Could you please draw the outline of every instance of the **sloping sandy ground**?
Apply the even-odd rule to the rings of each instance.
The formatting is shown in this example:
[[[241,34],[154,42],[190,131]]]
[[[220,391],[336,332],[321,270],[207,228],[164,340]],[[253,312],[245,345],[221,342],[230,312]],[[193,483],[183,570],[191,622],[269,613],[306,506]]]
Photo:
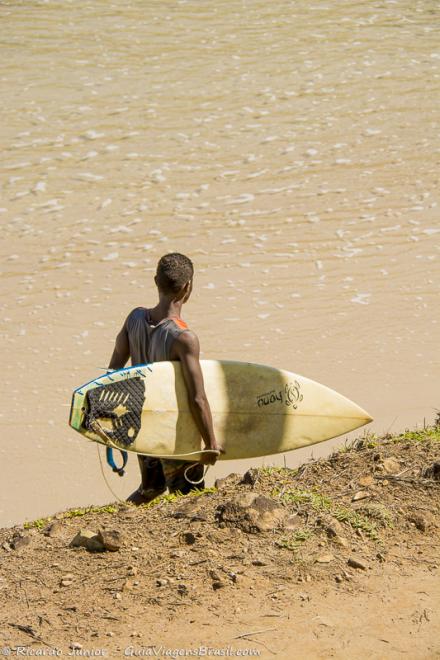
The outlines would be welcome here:
[[[216,490],[183,497],[165,497],[139,509],[118,504],[92,509],[71,510],[25,527],[0,530],[0,645],[3,655],[56,655],[128,657],[247,657],[384,659],[397,658],[425,659],[440,657],[439,505],[440,501],[440,430],[439,426],[386,438],[367,437],[329,457],[294,470],[274,468],[251,470],[243,476],[233,475],[218,483]],[[78,541],[92,548],[70,546],[79,531],[90,530]]]

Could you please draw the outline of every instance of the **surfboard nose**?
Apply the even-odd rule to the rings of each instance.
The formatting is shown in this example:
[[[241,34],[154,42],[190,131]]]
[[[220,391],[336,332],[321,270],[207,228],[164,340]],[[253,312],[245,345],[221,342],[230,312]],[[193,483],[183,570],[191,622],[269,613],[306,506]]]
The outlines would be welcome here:
[[[360,407],[358,405],[359,411],[359,416],[365,421],[362,423],[367,424],[373,421],[374,418],[366,411]]]

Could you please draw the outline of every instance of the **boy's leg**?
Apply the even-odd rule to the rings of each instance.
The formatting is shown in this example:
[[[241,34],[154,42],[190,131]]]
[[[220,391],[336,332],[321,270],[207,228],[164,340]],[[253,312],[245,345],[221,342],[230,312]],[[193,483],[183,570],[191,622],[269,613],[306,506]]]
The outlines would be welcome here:
[[[203,477],[204,471],[204,466],[200,464],[196,464],[191,467],[191,463],[184,461],[165,459],[161,459],[162,468],[165,478],[166,484],[170,493],[177,492],[186,494],[193,490],[203,489],[205,487],[204,480],[200,483],[194,484],[190,483],[185,477],[185,470],[190,467],[186,474],[191,481],[198,481]]]
[[[153,457],[138,455],[139,466],[141,473],[141,484],[138,489],[131,494],[127,500],[132,503],[138,505],[147,503],[164,493],[167,487],[164,474],[160,460]]]

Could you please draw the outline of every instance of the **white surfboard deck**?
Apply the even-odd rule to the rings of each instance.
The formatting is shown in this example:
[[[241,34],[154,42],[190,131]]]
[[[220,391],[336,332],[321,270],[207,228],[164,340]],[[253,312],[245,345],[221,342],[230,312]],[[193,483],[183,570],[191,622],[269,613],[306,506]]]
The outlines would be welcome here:
[[[201,364],[207,397],[211,408],[216,438],[224,453],[219,455],[220,460],[244,459],[285,452],[324,441],[359,428],[372,420],[369,414],[355,403],[331,389],[297,374],[258,364],[228,361],[201,360]],[[186,388],[179,362],[160,362],[117,370],[101,376],[74,391],[69,424],[85,437],[110,447],[163,458],[197,461],[205,454],[204,446],[189,407]]]

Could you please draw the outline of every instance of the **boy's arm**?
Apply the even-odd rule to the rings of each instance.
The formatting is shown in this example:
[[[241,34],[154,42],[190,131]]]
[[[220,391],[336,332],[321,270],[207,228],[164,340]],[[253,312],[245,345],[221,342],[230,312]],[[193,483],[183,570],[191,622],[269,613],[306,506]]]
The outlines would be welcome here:
[[[192,332],[183,332],[175,341],[172,348],[173,357],[177,358],[181,362],[182,370],[188,394],[189,406],[200,433],[205,443],[207,449],[219,450],[218,448],[213,427],[211,411],[205,392],[203,377],[199,360],[200,350],[199,342],[197,336]],[[215,457],[213,457],[211,463],[215,462]]]
[[[114,349],[109,365],[109,369],[119,369],[124,367],[129,358],[130,353],[129,348],[128,336],[125,322],[122,328],[118,334],[116,340]]]

